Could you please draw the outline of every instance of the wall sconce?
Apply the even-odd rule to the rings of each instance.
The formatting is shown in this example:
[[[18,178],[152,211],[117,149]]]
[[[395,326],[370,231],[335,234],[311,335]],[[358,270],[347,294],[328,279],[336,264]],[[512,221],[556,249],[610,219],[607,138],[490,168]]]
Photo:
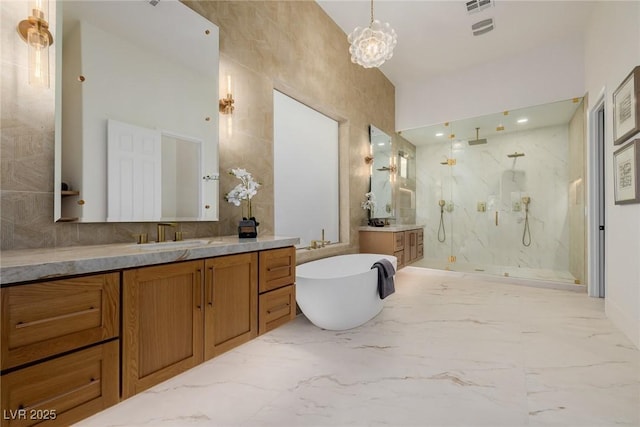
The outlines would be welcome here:
[[[21,21],[18,25],[17,30],[21,37],[28,45],[28,56],[29,84],[36,86],[49,87],[49,46],[53,44],[53,39],[52,35],[48,29],[49,25],[47,21],[48,11],[48,0],[34,0],[29,3],[29,8],[30,14],[26,20]]]
[[[231,76],[227,74],[227,91],[226,98],[221,98],[219,101],[219,111],[223,114],[232,114],[234,110],[234,100],[232,94]]]

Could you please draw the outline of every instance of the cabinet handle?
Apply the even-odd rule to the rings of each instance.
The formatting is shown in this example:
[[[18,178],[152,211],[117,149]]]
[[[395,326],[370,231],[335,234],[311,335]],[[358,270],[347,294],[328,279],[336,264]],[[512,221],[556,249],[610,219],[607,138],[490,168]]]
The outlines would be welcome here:
[[[285,303],[280,305],[274,308],[267,310],[267,314],[270,314],[284,308],[289,307],[290,304],[289,303]]]
[[[208,272],[209,270],[209,275],[210,279],[207,283],[207,288],[206,286],[207,294],[206,298],[209,306],[213,306],[213,298],[214,276],[214,269],[213,267],[209,267]]]
[[[15,329],[19,329],[34,326],[41,324],[55,321],[74,317],[99,311],[99,308],[90,307],[89,309],[57,316],[44,319],[37,320],[29,322],[19,322],[15,325]]]
[[[291,268],[290,267],[290,265],[286,265],[284,266],[268,268],[267,270],[268,272],[277,271],[287,269]]]
[[[196,271],[196,281],[200,286],[197,287],[196,298],[196,308],[201,310],[202,306],[202,274],[201,269],[198,268]]]
[[[22,404],[18,407],[27,411],[41,407],[46,407],[52,402],[83,390],[101,382],[101,380],[97,379],[91,378],[88,384],[77,387],[74,389],[47,399],[37,402],[28,407],[24,407]]]

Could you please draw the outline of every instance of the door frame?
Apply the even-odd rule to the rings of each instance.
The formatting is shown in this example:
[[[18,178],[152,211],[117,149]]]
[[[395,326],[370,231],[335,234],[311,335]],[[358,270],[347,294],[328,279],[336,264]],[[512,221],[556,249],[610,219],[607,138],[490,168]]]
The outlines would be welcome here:
[[[589,109],[588,118],[589,125],[588,130],[588,148],[587,152],[588,160],[588,199],[587,238],[588,254],[587,258],[588,266],[588,296],[605,298],[606,263],[604,250],[606,237],[601,237],[599,226],[605,224],[605,219],[600,207],[605,205],[605,180],[606,164],[605,160],[606,152],[604,128],[600,128],[598,113],[603,110],[606,119],[607,110],[605,100],[605,88],[602,88],[593,107]]]

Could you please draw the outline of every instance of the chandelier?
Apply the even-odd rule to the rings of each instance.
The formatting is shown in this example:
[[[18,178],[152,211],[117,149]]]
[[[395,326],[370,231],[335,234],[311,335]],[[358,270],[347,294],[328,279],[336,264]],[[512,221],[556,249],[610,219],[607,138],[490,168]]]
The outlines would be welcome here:
[[[373,0],[371,0],[371,17],[370,24],[367,28],[356,27],[348,37],[350,45],[351,61],[360,65],[365,68],[378,67],[393,56],[393,50],[397,42],[397,37],[396,33],[391,27],[389,23],[383,23],[374,19],[373,4]]]

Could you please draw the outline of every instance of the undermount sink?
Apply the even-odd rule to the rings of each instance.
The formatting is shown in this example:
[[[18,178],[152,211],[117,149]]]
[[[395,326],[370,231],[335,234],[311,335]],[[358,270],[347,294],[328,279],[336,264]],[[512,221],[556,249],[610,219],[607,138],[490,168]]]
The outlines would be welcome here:
[[[202,246],[207,245],[211,242],[208,240],[201,240],[198,239],[194,240],[174,241],[158,242],[154,242],[138,244],[128,246],[131,247],[148,250],[167,249],[175,249],[188,248],[196,246]]]

